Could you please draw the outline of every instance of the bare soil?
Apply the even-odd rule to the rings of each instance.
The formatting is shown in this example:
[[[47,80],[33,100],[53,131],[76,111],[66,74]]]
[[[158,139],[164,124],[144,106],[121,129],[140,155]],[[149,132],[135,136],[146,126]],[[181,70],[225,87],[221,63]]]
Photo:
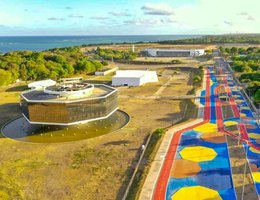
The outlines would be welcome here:
[[[204,49],[209,50],[218,48],[215,46],[217,45],[208,44],[210,45],[204,44],[206,45],[170,45],[154,43],[145,43],[141,44],[134,44],[135,48],[135,51],[139,51],[144,49],[147,48],[163,48],[182,49]],[[82,48],[83,52],[84,51],[95,49],[99,46],[100,47],[105,49],[124,50],[132,50],[132,48],[133,44],[119,44],[115,45],[98,45],[86,47]]]

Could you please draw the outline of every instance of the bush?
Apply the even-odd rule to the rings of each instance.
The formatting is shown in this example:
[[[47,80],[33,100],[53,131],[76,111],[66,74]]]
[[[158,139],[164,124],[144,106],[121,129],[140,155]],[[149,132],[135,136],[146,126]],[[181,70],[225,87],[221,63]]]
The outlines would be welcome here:
[[[254,101],[258,104],[260,104],[260,89],[258,89],[254,96]]]
[[[197,76],[194,76],[193,81],[195,83],[199,83],[197,82],[201,81],[201,77],[199,75],[195,75]]]
[[[172,60],[171,62],[174,64],[180,64],[183,63],[179,60]]]
[[[105,66],[107,66],[109,63],[106,61],[102,61],[102,65]]]
[[[153,134],[159,137],[161,137],[164,133],[164,129],[162,128],[157,128],[154,132]]]

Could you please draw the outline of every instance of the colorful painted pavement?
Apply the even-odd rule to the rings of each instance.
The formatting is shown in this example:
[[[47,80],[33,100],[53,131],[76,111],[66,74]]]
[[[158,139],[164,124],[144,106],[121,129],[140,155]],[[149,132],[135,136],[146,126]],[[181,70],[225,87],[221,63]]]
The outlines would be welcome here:
[[[172,158],[169,158],[168,153],[166,159],[172,159],[171,166],[165,193],[163,194],[162,184],[163,170],[169,170],[164,165],[161,175],[159,178],[154,196],[154,199],[182,199],[227,199],[229,200],[236,199],[236,195],[233,187],[231,170],[229,160],[228,150],[224,134],[218,131],[216,116],[214,91],[218,84],[212,68],[209,68],[206,86],[206,91],[202,91],[201,96],[207,96],[199,101],[205,106],[204,118],[204,122],[181,132],[178,143],[172,144],[177,146]]]
[[[253,114],[248,104],[241,93],[237,88],[230,75],[226,78],[228,79],[227,84],[231,91],[230,90],[231,96],[235,99],[237,110],[238,108],[239,114],[236,118],[230,119],[225,120],[225,123],[237,123],[240,127],[240,131],[243,139],[247,140],[249,144],[245,143],[243,144],[245,152],[246,152],[252,176],[256,187],[256,191],[258,196],[260,195],[260,144],[260,128],[256,120],[253,116]],[[226,72],[225,68],[221,69]]]
[[[175,200],[196,199],[225,199],[229,200],[236,199],[236,193],[233,186],[232,177],[232,172],[230,167],[228,150],[225,133],[234,137],[238,138],[238,136],[225,130],[227,126],[238,124],[242,137],[243,141],[249,140],[249,147],[244,143],[244,148],[247,154],[258,195],[260,191],[260,139],[260,130],[258,125],[254,119],[251,110],[241,94],[236,88],[233,81],[229,76],[220,83],[227,87],[227,92],[230,96],[229,102],[232,107],[235,117],[223,120],[221,105],[218,95],[217,90],[220,85],[217,81],[213,72],[213,68],[209,67],[206,83],[206,90],[201,92],[201,96],[206,96],[200,99],[200,103],[205,107],[203,122],[175,133],[166,156],[166,158],[159,177],[154,194],[154,199],[158,200],[171,199]],[[224,67],[221,71],[227,72]]]

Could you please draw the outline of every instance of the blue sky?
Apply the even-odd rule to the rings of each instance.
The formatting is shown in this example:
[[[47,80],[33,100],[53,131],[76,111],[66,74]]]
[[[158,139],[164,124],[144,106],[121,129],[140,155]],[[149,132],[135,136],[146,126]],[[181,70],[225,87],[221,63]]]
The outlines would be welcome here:
[[[132,35],[175,34],[212,34],[235,33],[260,33],[260,12],[258,11],[260,4],[260,0],[167,0],[163,1],[153,0],[57,0],[0,0],[0,35],[4,36],[19,35]]]

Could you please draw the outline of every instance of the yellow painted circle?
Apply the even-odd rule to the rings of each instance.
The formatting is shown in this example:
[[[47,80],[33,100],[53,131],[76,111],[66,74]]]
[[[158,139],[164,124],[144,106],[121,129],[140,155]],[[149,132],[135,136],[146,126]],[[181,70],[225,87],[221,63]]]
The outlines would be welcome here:
[[[193,129],[193,130],[203,133],[209,133],[216,132],[217,130],[217,125],[215,124],[210,123],[206,123],[204,124]]]
[[[250,147],[249,150],[254,153],[259,154],[260,154],[260,151],[252,147]]]
[[[256,182],[260,182],[260,172],[252,172],[253,180]]]
[[[242,113],[240,113],[240,117],[246,117],[246,114]]]
[[[240,102],[238,103],[244,102],[244,100],[235,100],[236,102]]]
[[[260,134],[254,133],[249,133],[248,136],[249,134],[249,138],[258,139],[260,139]]]
[[[184,159],[196,162],[200,162],[212,160],[217,156],[217,154],[214,149],[202,146],[193,146],[191,147],[187,147],[181,150],[180,153],[181,157]]]
[[[172,195],[171,199],[174,200],[202,200],[209,199],[220,200],[222,199],[218,192],[217,191],[206,187],[200,186],[191,186],[189,187],[184,187],[180,189],[174,194]]]
[[[225,124],[223,125],[230,126],[235,125],[239,123],[235,121],[227,121],[223,123]]]

